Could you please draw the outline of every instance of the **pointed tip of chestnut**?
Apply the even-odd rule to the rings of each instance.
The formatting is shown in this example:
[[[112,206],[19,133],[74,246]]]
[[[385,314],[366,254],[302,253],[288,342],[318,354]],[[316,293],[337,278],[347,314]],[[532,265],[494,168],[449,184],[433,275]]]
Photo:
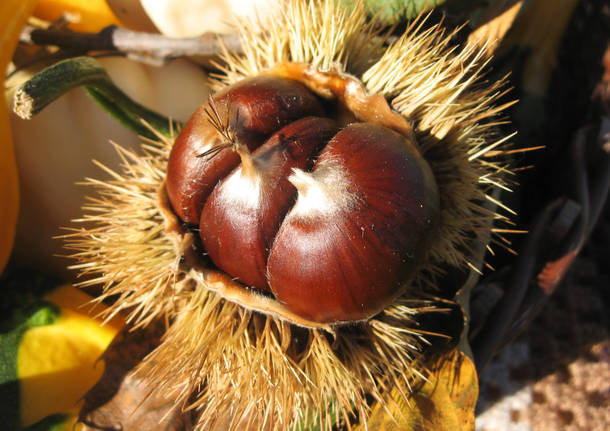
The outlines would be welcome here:
[[[300,194],[306,194],[308,190],[312,187],[316,187],[317,183],[311,174],[302,170],[298,168],[293,168],[291,174],[288,179],[295,187]]]
[[[351,207],[356,196],[347,190],[348,182],[340,170],[328,169],[318,169],[315,173],[307,172],[298,169],[294,169],[292,174],[288,179],[295,187],[298,193],[298,197],[294,206],[291,211],[292,218],[301,216],[307,218],[317,216],[331,216],[334,212]]]

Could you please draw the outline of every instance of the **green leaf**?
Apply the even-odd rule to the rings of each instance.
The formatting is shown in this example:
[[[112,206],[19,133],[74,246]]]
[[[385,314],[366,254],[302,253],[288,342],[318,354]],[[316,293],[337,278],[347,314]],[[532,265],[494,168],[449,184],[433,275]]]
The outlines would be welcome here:
[[[0,334],[0,416],[5,427],[10,430],[17,430],[21,428],[20,405],[20,389],[18,377],[18,366],[17,362],[19,346],[24,335],[30,328],[52,324],[59,318],[60,310],[56,305],[40,300],[22,309],[14,310],[13,314],[5,323]],[[8,329],[6,322],[12,322],[13,327]]]
[[[400,21],[404,19],[410,19],[414,18],[423,11],[432,9],[444,3],[447,0],[365,0],[365,6],[370,16],[374,16],[383,22],[392,23]],[[344,2],[347,7],[353,6],[360,0],[348,0]]]
[[[70,415],[66,414],[54,414],[56,415],[49,416],[39,422],[22,430],[25,431],[62,431],[65,427],[66,422],[70,419]]]

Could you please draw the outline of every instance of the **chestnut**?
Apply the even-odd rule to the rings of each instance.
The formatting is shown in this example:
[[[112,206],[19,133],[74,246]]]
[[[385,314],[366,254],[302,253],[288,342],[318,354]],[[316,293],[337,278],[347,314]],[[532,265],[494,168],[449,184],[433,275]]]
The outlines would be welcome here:
[[[406,134],[372,122],[356,122],[356,117],[341,120],[342,130],[334,120],[321,117],[323,109],[315,94],[298,82],[272,76],[261,76],[241,81],[226,88],[196,112],[178,138],[170,154],[167,179],[167,193],[176,214],[186,223],[197,223],[204,251],[218,268],[245,286],[273,293],[276,300],[291,312],[311,322],[334,323],[365,320],[380,312],[402,294],[412,280],[425,256],[430,238],[436,226],[439,209],[439,194],[433,174],[417,148],[412,134]]]
[[[250,150],[256,149],[273,133],[283,126],[297,119],[311,115],[324,116],[324,109],[315,95],[299,82],[289,79],[265,76],[258,76],[243,80],[219,92],[214,96],[215,108],[219,116],[233,131],[237,139]],[[239,164],[239,156],[229,149],[221,150],[212,157],[205,157],[206,152],[218,145],[220,140],[216,128],[207,120],[206,111],[210,109],[209,103],[200,107],[191,117],[174,143],[168,160],[166,186],[168,196],[174,210],[181,220],[190,224],[197,224],[205,201],[219,180],[225,176]]]
[[[401,135],[384,127],[368,123],[357,123],[344,128],[328,144],[321,153],[311,173],[297,170],[288,178],[298,189],[297,202],[285,217],[271,249],[268,262],[268,276],[271,289],[278,300],[298,315],[320,322],[354,321],[370,318],[392,303],[404,290],[415,274],[431,234],[436,226],[439,203],[438,191],[432,172],[414,145]]]
[[[334,121],[327,118],[306,117],[282,128],[252,154],[246,149],[239,150],[241,165],[218,184],[205,204],[199,225],[201,238],[206,251],[217,266],[246,285],[267,290],[266,265],[269,250],[283,217],[294,202],[297,190],[287,179],[293,168],[310,169],[314,158],[339,129]]]

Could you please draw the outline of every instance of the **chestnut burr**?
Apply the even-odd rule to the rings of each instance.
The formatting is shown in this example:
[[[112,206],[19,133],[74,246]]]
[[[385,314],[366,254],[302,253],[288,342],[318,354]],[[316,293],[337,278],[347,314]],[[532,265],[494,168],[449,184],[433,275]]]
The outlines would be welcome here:
[[[260,76],[246,79],[217,93],[214,97],[216,108],[221,119],[234,131],[236,139],[251,151],[257,148],[273,133],[288,123],[303,117],[313,115],[320,116],[324,115],[324,109],[316,97],[302,84],[292,80],[265,76]],[[235,152],[228,148],[220,151],[212,157],[202,156],[222,143],[215,128],[210,124],[205,113],[210,107],[208,103],[199,108],[191,117],[176,140],[168,161],[167,172],[167,194],[174,210],[181,220],[190,224],[198,224],[205,201],[217,183],[239,164],[240,158]]]
[[[260,76],[241,81],[220,92],[193,116],[174,145],[168,161],[167,192],[174,210],[183,222],[197,225],[203,248],[216,267],[246,287],[268,291],[290,312],[312,322],[337,323],[369,319],[393,303],[414,278],[425,257],[435,230],[440,206],[438,188],[430,167],[419,152],[412,134],[402,133],[374,122],[353,122],[357,119],[341,116],[339,122],[329,118],[345,110],[339,105],[326,114],[318,98],[301,83],[277,77]]]

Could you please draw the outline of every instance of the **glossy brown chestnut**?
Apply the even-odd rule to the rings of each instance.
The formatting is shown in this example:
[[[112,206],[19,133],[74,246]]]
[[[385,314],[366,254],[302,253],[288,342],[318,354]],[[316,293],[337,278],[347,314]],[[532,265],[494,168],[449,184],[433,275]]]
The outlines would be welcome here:
[[[204,248],[217,266],[246,285],[267,290],[266,266],[269,249],[281,222],[289,208],[293,205],[297,191],[287,179],[293,168],[310,170],[314,158],[339,129],[336,123],[328,118],[306,117],[282,128],[252,154],[240,152],[242,163],[217,185],[204,206],[199,226]]]
[[[251,151],[257,148],[273,133],[288,123],[306,116],[324,116],[324,110],[317,98],[301,83],[287,79],[263,76],[245,79],[221,91],[213,97],[220,117],[235,133],[237,139]],[[183,222],[197,225],[205,201],[219,180],[225,176],[239,164],[239,157],[233,150],[225,149],[211,157],[200,157],[220,141],[216,130],[210,123],[205,113],[210,104],[205,104],[193,114],[176,140],[170,154],[167,170],[167,193],[173,209]]]
[[[404,134],[370,121],[346,125],[321,116],[322,107],[317,98],[299,83],[278,78],[258,77],[239,82],[213,97],[218,118],[227,117],[226,130],[211,123],[203,107],[191,119],[176,142],[170,155],[167,182],[168,196],[178,216],[187,223],[197,223],[204,250],[218,268],[246,286],[271,291],[279,303],[299,318],[318,323],[348,322],[368,319],[383,310],[405,291],[425,257],[428,243],[436,229],[440,203],[436,182],[430,168],[413,142],[412,134]],[[235,135],[225,134],[231,148],[222,149],[212,157],[196,157],[202,152],[219,144],[223,129]]]
[[[426,248],[425,244],[436,225],[439,203],[437,187],[432,172],[415,147],[403,136],[386,128],[368,123],[358,123],[346,127],[333,138],[321,153],[311,173],[297,171],[289,178],[298,190],[297,202],[286,216],[277,234],[268,258],[268,277],[271,289],[277,299],[294,312],[313,321],[324,322],[352,321],[366,319],[378,313],[402,293],[412,278]]]

